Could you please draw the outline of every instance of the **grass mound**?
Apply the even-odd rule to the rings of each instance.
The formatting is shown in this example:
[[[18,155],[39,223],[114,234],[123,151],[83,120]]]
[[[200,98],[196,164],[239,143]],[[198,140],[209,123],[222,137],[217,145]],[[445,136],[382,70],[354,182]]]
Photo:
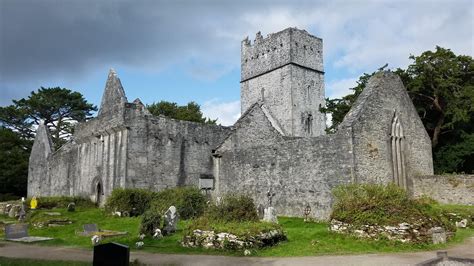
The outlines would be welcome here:
[[[455,231],[455,227],[449,221],[442,213],[439,209],[433,207],[429,200],[423,199],[414,199],[410,198],[406,191],[393,184],[387,186],[375,184],[351,184],[337,187],[333,192],[335,198],[335,202],[331,216],[332,219],[358,226],[369,225],[397,225],[401,223],[416,223],[421,224],[425,227],[433,227],[440,226],[450,231]]]

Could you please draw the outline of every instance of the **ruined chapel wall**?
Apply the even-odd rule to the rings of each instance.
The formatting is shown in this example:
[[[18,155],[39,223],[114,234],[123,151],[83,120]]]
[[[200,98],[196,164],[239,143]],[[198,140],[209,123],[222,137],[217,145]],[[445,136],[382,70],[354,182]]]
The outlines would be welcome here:
[[[275,195],[272,200],[272,205],[276,208],[278,215],[287,216],[303,216],[303,208],[309,204],[312,209],[311,216],[320,219],[325,219],[329,217],[333,200],[331,190],[337,185],[351,182],[352,159],[350,134],[341,132],[336,134],[311,138],[304,138],[288,139],[266,146],[256,146],[244,149],[222,151],[218,157],[214,159],[218,169],[217,189],[216,194],[221,196],[227,193],[242,193],[250,195],[254,198],[256,205],[268,206],[267,192],[271,190]]]
[[[354,154],[356,181],[361,183],[374,182],[386,184],[393,181],[392,157],[391,148],[391,129],[393,117],[397,113],[404,131],[405,166],[408,178],[408,188],[412,187],[411,178],[418,175],[431,175],[433,171],[430,140],[416,111],[399,77],[391,72],[382,72],[373,77],[339,128],[351,127],[353,131]]]
[[[160,190],[181,185],[197,185],[201,175],[212,175],[212,161],[211,152],[227,135],[228,129],[220,126],[176,120],[164,117],[158,117],[150,115],[143,115],[135,110],[129,109],[126,115],[127,122],[130,128],[128,153],[127,186]]]

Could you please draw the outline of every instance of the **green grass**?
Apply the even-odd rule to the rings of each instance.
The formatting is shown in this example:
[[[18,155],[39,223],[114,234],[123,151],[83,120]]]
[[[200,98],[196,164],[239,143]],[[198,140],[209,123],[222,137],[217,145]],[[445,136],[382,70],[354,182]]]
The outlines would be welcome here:
[[[35,266],[84,266],[92,264],[90,263],[85,262],[67,261],[54,261],[44,260],[26,259],[10,258],[0,257],[0,266],[18,266],[22,265]]]
[[[381,253],[392,252],[409,252],[444,248],[453,244],[462,243],[465,239],[474,235],[474,229],[459,229],[454,237],[448,244],[440,245],[418,244],[405,244],[387,241],[371,241],[358,239],[353,237],[336,234],[328,231],[328,224],[323,222],[315,223],[305,223],[302,218],[294,218],[280,217],[279,221],[283,229],[287,233],[288,241],[282,242],[276,246],[252,252],[254,256],[311,256],[316,255],[339,254]],[[107,216],[102,209],[91,208],[87,209],[77,208],[75,212],[68,212],[64,209],[42,210],[36,210],[36,212],[60,212],[63,216],[51,216],[51,218],[68,218],[72,220],[73,224],[60,227],[49,227],[37,229],[30,226],[29,234],[33,236],[44,236],[56,238],[54,240],[42,242],[35,245],[70,246],[92,249],[90,237],[81,236],[75,233],[83,230],[83,225],[87,223],[95,223],[102,229],[128,232],[128,236],[106,238],[104,242],[116,242],[129,245],[132,251],[136,251],[135,244],[138,240],[139,217],[129,217],[123,218]],[[144,240],[145,244],[144,251],[158,253],[203,254],[230,255],[242,256],[243,251],[230,251],[209,250],[198,248],[183,248],[180,244],[184,231],[189,225],[191,221],[180,221],[178,225],[178,231],[174,234],[159,240],[148,238]],[[0,221],[11,220],[4,216],[0,216]],[[0,239],[4,239],[3,233],[0,233]],[[18,264],[4,264],[8,265],[20,265]],[[463,208],[459,206],[455,208]]]

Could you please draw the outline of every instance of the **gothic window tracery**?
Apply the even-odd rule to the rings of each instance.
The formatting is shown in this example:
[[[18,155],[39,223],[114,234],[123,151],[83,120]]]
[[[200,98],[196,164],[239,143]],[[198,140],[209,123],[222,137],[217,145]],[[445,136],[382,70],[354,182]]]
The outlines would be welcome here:
[[[405,137],[402,125],[399,118],[397,113],[395,112],[392,122],[391,129],[391,147],[392,157],[393,179],[394,183],[401,187],[405,189],[407,188],[407,179],[405,163]]]

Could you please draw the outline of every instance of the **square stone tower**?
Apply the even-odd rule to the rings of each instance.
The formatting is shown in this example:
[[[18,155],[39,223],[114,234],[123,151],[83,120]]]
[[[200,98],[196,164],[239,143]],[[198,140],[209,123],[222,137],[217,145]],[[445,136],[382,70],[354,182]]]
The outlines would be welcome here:
[[[256,102],[263,104],[278,123],[285,136],[312,137],[325,134],[325,116],[318,109],[325,104],[322,39],[313,36],[305,31],[294,28],[288,28],[282,31],[271,34],[264,39],[259,31],[253,44],[247,38],[242,41],[241,50],[241,108],[242,114]]]

